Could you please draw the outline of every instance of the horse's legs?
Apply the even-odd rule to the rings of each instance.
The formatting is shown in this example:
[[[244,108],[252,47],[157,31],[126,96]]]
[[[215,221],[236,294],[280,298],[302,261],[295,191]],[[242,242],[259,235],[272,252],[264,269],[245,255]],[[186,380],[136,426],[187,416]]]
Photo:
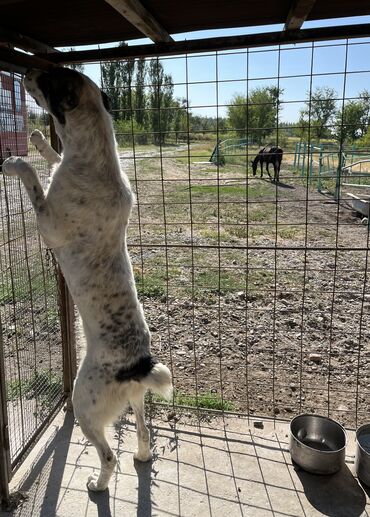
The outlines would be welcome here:
[[[263,176],[263,161],[261,158],[260,163],[261,173],[260,177],[262,178]]]
[[[266,168],[269,178],[272,179],[269,171],[269,162],[266,162]]]

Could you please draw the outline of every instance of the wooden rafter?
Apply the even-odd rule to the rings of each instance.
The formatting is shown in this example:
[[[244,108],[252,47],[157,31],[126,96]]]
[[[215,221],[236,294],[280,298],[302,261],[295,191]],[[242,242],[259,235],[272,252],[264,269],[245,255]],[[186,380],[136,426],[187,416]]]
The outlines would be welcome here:
[[[285,23],[284,30],[295,30],[300,29],[310,12],[316,0],[293,0],[292,4]]]
[[[6,43],[12,46],[20,48],[23,50],[36,53],[54,53],[58,51],[55,48],[32,38],[11,30],[1,27],[0,28],[0,42]]]
[[[166,43],[116,47],[78,51],[62,52],[55,54],[41,55],[40,57],[47,59],[55,63],[65,64],[72,63],[94,62],[102,60],[117,60],[141,57],[159,56],[214,51],[225,49],[247,48],[283,44],[349,38],[368,37],[370,33],[370,24],[358,24],[360,25],[339,26],[299,30],[293,31],[282,31],[266,33],[192,40],[178,41]]]
[[[173,41],[171,37],[168,33],[146,8],[141,3],[139,0],[104,0],[110,5],[121,15],[141,32],[146,36],[156,43]]]
[[[50,68],[53,64],[47,60],[47,55],[42,58],[32,55],[21,52],[11,49],[0,47],[0,61],[1,65],[0,68],[7,71],[23,73],[29,68],[36,68],[46,70]],[[53,54],[58,56],[58,53]]]

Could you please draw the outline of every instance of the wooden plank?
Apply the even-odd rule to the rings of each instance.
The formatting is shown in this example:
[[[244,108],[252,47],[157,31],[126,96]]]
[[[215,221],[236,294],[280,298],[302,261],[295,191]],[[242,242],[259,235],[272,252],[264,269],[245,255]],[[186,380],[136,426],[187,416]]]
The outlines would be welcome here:
[[[49,54],[45,54],[45,58],[32,55],[17,51],[12,49],[0,48],[0,61],[2,70],[10,71],[11,72],[24,73],[27,69],[32,68],[36,68],[46,70],[50,68],[53,64],[46,59]],[[57,55],[60,53],[55,53],[52,55]]]
[[[30,52],[38,53],[54,53],[59,51],[53,47],[29,37],[19,33],[15,31],[12,31],[2,27],[0,27],[0,42],[3,42]]]
[[[368,37],[370,33],[370,24],[358,24],[360,25],[342,26],[308,29],[293,31],[284,31],[238,36],[223,37],[152,44],[77,51],[63,52],[55,54],[39,55],[55,63],[95,62],[107,60],[118,60],[130,58],[187,54],[201,52],[208,52],[222,50],[249,48],[292,43],[311,42],[313,41]]]
[[[1,315],[0,317],[0,503],[5,504],[9,502],[9,484],[11,477],[11,466],[9,442],[9,437],[8,416],[7,411],[6,388],[5,366],[4,357],[4,347],[2,335],[2,328]]]
[[[156,43],[173,41],[171,37],[168,33],[146,8],[141,3],[139,0],[104,0],[110,5],[122,16],[146,36]]]
[[[284,30],[295,30],[300,29],[313,7],[316,1],[317,0],[293,0],[292,4],[285,23]]]

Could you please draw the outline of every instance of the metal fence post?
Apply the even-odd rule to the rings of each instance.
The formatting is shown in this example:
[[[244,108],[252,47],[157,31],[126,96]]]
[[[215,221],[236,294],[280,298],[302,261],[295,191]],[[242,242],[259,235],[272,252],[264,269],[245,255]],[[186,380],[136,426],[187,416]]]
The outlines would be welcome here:
[[[338,164],[336,174],[336,181],[334,199],[338,204],[340,201],[341,185],[342,159],[342,154],[340,150],[338,153]]]
[[[306,153],[306,142],[304,142],[303,152],[302,163],[301,175],[302,177],[305,173],[305,169]]]
[[[74,304],[63,275],[59,267],[58,268],[59,300],[61,320],[62,346],[63,362],[63,376],[64,392],[68,398],[67,403],[68,409],[72,409],[71,402],[71,397],[73,388],[73,384],[76,374],[77,368],[76,347],[75,324],[75,311]],[[62,150],[61,143],[56,133],[52,117],[50,117],[50,132],[51,146],[60,154]]]
[[[296,142],[295,147],[294,161],[293,165],[294,169],[296,166],[297,158],[298,142]]]
[[[0,317],[0,503],[7,503],[9,500],[9,484],[11,476],[11,467],[9,445],[9,438],[8,421],[6,396],[5,377],[4,356],[3,349],[2,328],[1,315]]]

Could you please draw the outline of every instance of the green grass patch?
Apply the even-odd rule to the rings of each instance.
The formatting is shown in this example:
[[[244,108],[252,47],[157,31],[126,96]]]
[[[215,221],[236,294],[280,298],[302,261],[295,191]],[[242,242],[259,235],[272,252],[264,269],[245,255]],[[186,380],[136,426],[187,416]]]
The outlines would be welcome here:
[[[189,406],[191,407],[227,411],[231,411],[235,409],[235,406],[229,401],[223,399],[217,394],[208,392],[208,393],[198,395],[198,396],[191,395],[187,395],[180,393],[176,393],[174,397],[174,401],[175,405]]]
[[[207,392],[203,394],[193,395],[184,394],[180,392],[175,392],[174,394],[173,403],[178,406],[187,406],[197,408],[216,410],[226,411],[230,411],[235,410],[234,404],[230,401],[221,398],[218,394],[214,393]],[[173,401],[169,402],[160,396],[154,395],[152,399],[155,402],[167,403],[167,404],[171,405]]]
[[[6,389],[8,401],[15,401],[24,396],[26,399],[37,398],[42,408],[50,406],[56,395],[62,391],[62,377],[53,372],[52,372],[46,370],[34,373],[30,379],[18,379],[8,382]]]
[[[4,304],[19,300],[30,300],[30,292],[34,296],[42,296],[46,292],[50,293],[57,289],[55,274],[50,275],[50,274],[43,276],[42,272],[36,273],[31,268],[31,277],[29,277],[26,267],[19,269],[14,269],[11,274],[9,269],[5,270],[0,277],[0,304]]]

